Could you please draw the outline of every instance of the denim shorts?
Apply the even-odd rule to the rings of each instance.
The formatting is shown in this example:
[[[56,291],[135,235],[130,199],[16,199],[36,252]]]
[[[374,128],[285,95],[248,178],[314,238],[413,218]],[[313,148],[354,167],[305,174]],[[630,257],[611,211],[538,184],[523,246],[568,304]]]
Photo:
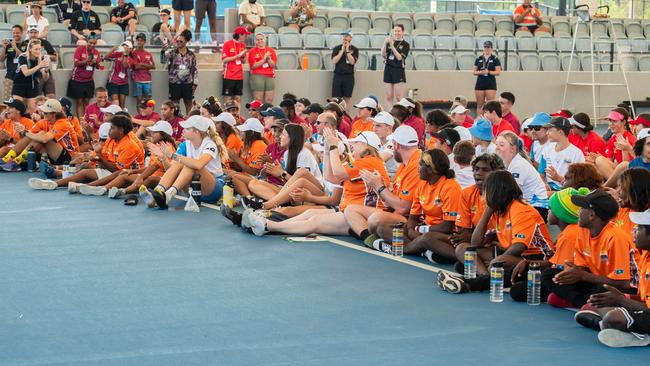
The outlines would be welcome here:
[[[143,96],[152,96],[151,91],[152,93],[152,90],[151,83],[147,83],[135,82],[134,87],[134,97]]]
[[[223,189],[225,184],[224,179],[225,175],[220,175],[222,176],[215,177],[215,186],[212,192],[206,195],[202,195],[201,198],[202,202],[214,202],[218,201],[221,197],[223,193]]]

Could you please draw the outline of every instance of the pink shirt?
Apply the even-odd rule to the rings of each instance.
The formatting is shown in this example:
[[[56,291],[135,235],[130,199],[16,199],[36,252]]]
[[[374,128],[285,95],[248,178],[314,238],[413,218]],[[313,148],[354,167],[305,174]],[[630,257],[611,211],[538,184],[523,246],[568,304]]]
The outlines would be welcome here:
[[[420,146],[424,146],[425,137],[425,125],[424,121],[420,118],[414,115],[411,115],[410,117],[405,120],[404,120],[402,124],[410,126],[417,132],[418,137],[420,145]]]
[[[93,76],[95,68],[94,66],[86,65],[82,66],[74,66],[72,70],[72,80],[79,82],[88,82],[93,80]],[[75,49],[74,55],[74,62],[85,61],[91,56],[95,60],[101,58],[99,51],[95,49],[93,49],[92,53],[89,53],[86,46],[80,46]]]
[[[172,121],[169,121],[172,127],[173,133],[172,137],[177,141],[181,141],[182,139],[182,133],[183,129],[180,125],[180,121],[184,121],[184,118],[176,116],[177,117],[174,117]]]
[[[267,146],[266,153],[270,156],[273,161],[281,161],[284,153],[287,149],[281,149],[277,143],[272,143]],[[268,175],[267,178],[268,182],[277,185],[281,185],[283,181],[282,180],[271,175]]]
[[[511,124],[516,134],[520,134],[521,125],[519,120],[517,116],[510,112],[509,113],[503,116],[502,118],[507,121]]]
[[[103,123],[104,119],[104,113],[100,111],[100,107],[95,103],[93,103],[88,105],[85,111],[84,118],[87,123],[92,126],[96,133],[99,128],[99,126]],[[101,108],[106,108],[112,104],[108,101],[107,104]],[[97,117],[96,119],[92,118],[91,119],[91,115],[96,115]]]
[[[147,64],[155,66],[155,62],[153,58],[151,53],[145,50],[140,50],[134,49],[131,53],[129,60],[130,65],[133,70],[132,75],[134,81],[141,83],[150,83],[152,79],[150,70],[144,69],[135,69],[133,66],[136,64]]]
[[[340,132],[347,137],[350,135],[351,131],[351,121],[348,117],[344,115],[341,120],[341,122],[338,127],[338,131]]]
[[[107,59],[113,60],[113,64],[111,72],[109,78],[110,83],[117,85],[128,85],[129,81],[128,75],[129,67],[128,60],[126,63],[126,68],[123,62],[124,53],[116,51],[106,56]]]

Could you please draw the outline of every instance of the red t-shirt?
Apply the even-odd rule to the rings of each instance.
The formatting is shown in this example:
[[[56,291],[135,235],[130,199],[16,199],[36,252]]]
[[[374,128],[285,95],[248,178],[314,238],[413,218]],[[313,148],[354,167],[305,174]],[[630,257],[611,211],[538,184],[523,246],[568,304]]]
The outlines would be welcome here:
[[[606,149],[606,144],[604,140],[598,134],[593,131],[589,131],[584,140],[578,135],[571,132],[568,137],[570,143],[574,145],[580,149],[585,155],[592,153],[599,153],[604,156]]]
[[[345,135],[348,138],[350,134],[352,129],[351,126],[352,125],[351,120],[348,116],[344,115],[342,118],[340,123],[338,127],[338,131]]]
[[[525,148],[527,152],[530,152],[533,142],[534,141],[527,136],[527,135],[522,133],[522,134],[519,135],[519,138],[523,141],[524,145]]]
[[[158,113],[154,111],[148,116],[146,116],[139,114],[134,117],[136,119],[150,121],[156,122],[160,120],[162,120],[161,119]]]
[[[420,146],[424,146],[425,132],[425,124],[423,120],[415,115],[411,115],[401,123],[405,125],[412,127],[417,133]]]
[[[134,49],[131,53],[129,60],[129,64],[133,70],[132,75],[134,81],[141,83],[150,83],[152,80],[151,71],[147,69],[135,69],[132,67],[136,64],[146,64],[155,66],[155,62],[153,58],[151,53],[145,50],[140,50]]]
[[[497,136],[504,131],[510,131],[515,132],[513,126],[506,119],[505,121],[502,117],[501,121],[498,126],[494,124],[492,127],[495,140]]]
[[[94,131],[97,132],[98,128],[104,121],[104,113],[99,109],[106,108],[112,104],[109,100],[106,104],[104,107],[100,107],[95,103],[89,104],[86,108],[84,116],[84,120],[93,127]],[[91,118],[90,115],[97,115],[96,119]]]
[[[184,118],[177,116],[175,117],[174,117],[172,121],[169,121],[172,127],[173,133],[172,137],[177,141],[181,141],[182,140],[182,136],[183,128],[180,126],[180,122],[184,121]]]
[[[224,70],[224,78],[231,80],[243,80],[243,61],[245,58],[245,53],[242,58],[238,58],[225,63]],[[242,51],[246,49],[246,45],[242,42],[233,39],[225,42],[222,49],[222,59],[235,56],[242,52]]]
[[[129,81],[128,73],[129,69],[129,64],[127,60],[126,68],[123,64],[123,59],[124,53],[116,51],[106,56],[106,58],[112,60],[113,64],[111,72],[109,78],[110,83],[117,85],[128,85]]]
[[[514,130],[516,134],[520,134],[521,126],[520,122],[517,116],[510,112],[509,113],[503,116],[502,118],[510,123]]]
[[[623,162],[622,151],[615,148],[615,143],[618,137],[615,133],[607,142],[604,156],[614,160],[615,162],[619,163]],[[633,134],[626,130],[623,133],[623,137],[633,146],[637,138]],[[627,161],[632,160],[633,156],[628,155]]]
[[[274,64],[277,64],[277,56],[275,52],[272,48],[268,47],[261,49],[259,47],[255,47],[248,52],[248,62],[251,69],[251,74],[256,75],[263,75],[271,78],[275,76],[275,72],[273,67],[267,63],[264,63],[260,66],[256,68],[253,68],[253,65],[263,59],[266,52],[270,52],[270,57]]]
[[[464,126],[462,127],[468,128],[472,127],[474,123],[474,119],[468,114],[466,114],[465,117],[465,119],[462,125]]]
[[[88,82],[93,80],[93,76],[95,68],[94,66],[85,65],[83,66],[74,66],[72,70],[72,80],[79,82]],[[92,53],[89,53],[86,46],[80,46],[75,49],[74,55],[74,62],[83,61],[88,59],[91,54],[94,60],[101,58],[100,53],[97,49],[93,49]]]

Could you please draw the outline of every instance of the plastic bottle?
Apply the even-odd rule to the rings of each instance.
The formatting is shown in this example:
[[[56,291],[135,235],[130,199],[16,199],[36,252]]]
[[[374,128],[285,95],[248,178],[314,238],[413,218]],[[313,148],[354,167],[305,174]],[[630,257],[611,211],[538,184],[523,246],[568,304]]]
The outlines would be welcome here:
[[[424,234],[429,232],[431,226],[427,225],[420,225],[416,227],[416,228],[418,232]]]
[[[191,195],[198,207],[199,206],[201,205],[201,199],[202,193],[201,189],[200,176],[199,174],[194,174],[191,184]]]
[[[475,248],[469,247],[471,248],[467,248],[464,254],[464,279],[472,279],[476,278],[477,274],[477,253]]]
[[[70,166],[66,164],[66,165],[63,166],[62,173],[62,178],[69,178],[67,177],[71,176],[70,171]]]
[[[235,198],[234,187],[232,181],[230,177],[226,177],[225,180],[224,184],[222,201],[225,206],[231,208],[233,208],[235,203]]]
[[[31,172],[36,170],[36,153],[32,150],[30,149],[27,154],[27,170]]]
[[[393,226],[392,237],[393,256],[398,256],[403,257],[404,236],[404,232],[403,228],[405,223],[398,223]]]
[[[533,262],[529,266],[527,277],[527,301],[528,305],[540,305],[541,287],[541,272],[539,263]]]
[[[493,262],[490,271],[490,302],[503,302],[503,295],[504,275],[503,262]]]
[[[307,54],[305,52],[302,56],[302,70],[308,70],[309,68],[309,58]]]

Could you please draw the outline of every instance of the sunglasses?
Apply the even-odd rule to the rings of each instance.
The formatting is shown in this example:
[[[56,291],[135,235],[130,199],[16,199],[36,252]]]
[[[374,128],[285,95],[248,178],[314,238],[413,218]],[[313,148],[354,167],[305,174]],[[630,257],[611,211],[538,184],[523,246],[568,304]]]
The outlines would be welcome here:
[[[544,127],[540,126],[533,126],[528,128],[531,129],[535,131],[539,131]]]
[[[82,4],[89,4],[92,2],[90,1],[82,1]]]
[[[318,120],[314,123],[317,125],[323,124],[326,122],[322,121],[318,121]]]

